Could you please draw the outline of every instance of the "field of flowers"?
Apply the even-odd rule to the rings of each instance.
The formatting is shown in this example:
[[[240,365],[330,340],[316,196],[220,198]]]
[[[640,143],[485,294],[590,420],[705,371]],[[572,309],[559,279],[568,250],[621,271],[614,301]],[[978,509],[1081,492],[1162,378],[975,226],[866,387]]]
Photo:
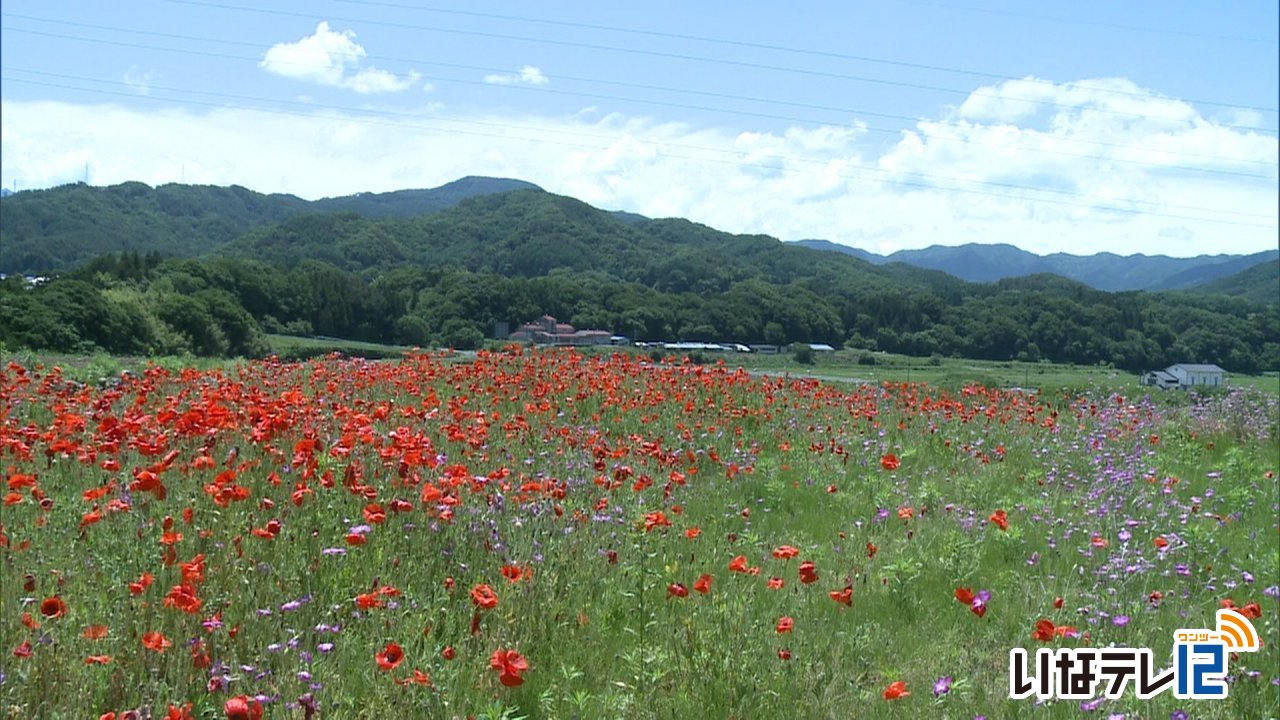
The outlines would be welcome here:
[[[0,717],[335,718],[749,718],[948,717],[1259,718],[1280,716],[1277,396],[1244,390],[1210,397],[1124,397],[1102,389],[1036,394],[972,387],[950,392],[918,384],[845,385],[753,376],[733,368],[512,349],[464,363],[428,353],[380,363],[325,358],[299,364],[257,362],[211,370],[150,370],[100,387],[68,381],[58,369],[10,364],[0,372],[0,451],[5,495],[0,518]],[[1037,702],[1008,700],[1010,648],[1148,646],[1166,668],[1176,629],[1207,627],[1224,604],[1251,618],[1265,646],[1231,659],[1227,700],[1135,699]]]

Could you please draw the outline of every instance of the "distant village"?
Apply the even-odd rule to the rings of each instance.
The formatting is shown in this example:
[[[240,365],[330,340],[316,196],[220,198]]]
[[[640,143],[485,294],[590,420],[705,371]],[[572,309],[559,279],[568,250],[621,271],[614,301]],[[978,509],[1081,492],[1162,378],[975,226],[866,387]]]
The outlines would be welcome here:
[[[573,325],[560,322],[552,315],[544,315],[534,321],[523,324],[505,336],[511,341],[541,345],[566,346],[630,346],[676,352],[713,352],[775,354],[791,352],[792,347],[788,345],[697,342],[634,342],[628,337],[597,329],[576,329]],[[1164,369],[1140,374],[1140,383],[1145,386],[1167,389],[1184,389],[1194,387],[1219,387],[1227,384],[1226,370],[1214,364],[1180,363]],[[833,353],[836,348],[825,343],[812,343],[807,346],[813,353]]]
[[[789,351],[789,347],[770,344],[759,344],[692,342],[632,342],[629,338],[602,330],[579,330],[567,323],[561,323],[553,316],[545,315],[535,321],[523,324],[507,336],[509,340],[536,344],[566,346],[586,346],[605,345],[647,347],[678,352],[700,351],[775,354]],[[835,348],[828,344],[815,343],[807,345],[812,352],[834,352]]]

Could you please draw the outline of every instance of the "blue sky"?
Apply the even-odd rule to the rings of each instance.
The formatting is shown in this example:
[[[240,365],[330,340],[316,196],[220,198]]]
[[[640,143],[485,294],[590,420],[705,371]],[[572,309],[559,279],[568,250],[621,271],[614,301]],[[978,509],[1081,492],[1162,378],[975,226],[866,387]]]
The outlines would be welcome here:
[[[1035,252],[1194,254],[1257,251],[1277,247],[1278,10],[1276,2],[1038,2],[863,0],[806,4],[802,13],[768,2],[543,3],[343,0],[250,3],[243,0],[150,0],[116,3],[6,0],[0,12],[0,178],[5,188],[38,188],[85,179],[96,185],[126,181],[231,184],[310,198],[438,185],[469,174],[517,177],[604,208],[693,219],[728,231],[824,239],[881,252],[939,244],[1006,241]]]

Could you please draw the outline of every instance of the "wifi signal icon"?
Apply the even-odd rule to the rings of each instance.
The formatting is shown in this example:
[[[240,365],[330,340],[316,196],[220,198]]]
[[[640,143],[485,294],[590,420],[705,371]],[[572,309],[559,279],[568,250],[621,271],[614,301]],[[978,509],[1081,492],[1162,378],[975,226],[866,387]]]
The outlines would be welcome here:
[[[1234,610],[1226,608],[1217,610],[1217,628],[1220,639],[1229,650],[1240,652],[1254,652],[1259,650],[1259,638],[1250,620]]]

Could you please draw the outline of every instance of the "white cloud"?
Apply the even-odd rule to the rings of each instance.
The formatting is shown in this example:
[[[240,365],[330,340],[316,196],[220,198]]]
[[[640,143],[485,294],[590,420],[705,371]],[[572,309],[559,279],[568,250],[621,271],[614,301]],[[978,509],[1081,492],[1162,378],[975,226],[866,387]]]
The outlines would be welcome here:
[[[522,67],[518,73],[502,74],[489,74],[484,76],[484,83],[498,85],[508,85],[520,83],[535,85],[544,85],[550,83],[549,79],[538,67],[527,65]]]
[[[263,69],[280,76],[326,86],[350,89],[361,94],[371,94],[403,91],[414,85],[421,77],[415,70],[402,77],[387,71],[370,66],[362,68],[363,60],[367,55],[365,49],[354,41],[355,33],[349,30],[338,32],[331,30],[327,22],[321,21],[313,34],[293,43],[278,43],[267,51],[260,64]]]
[[[931,245],[1005,241],[1036,252],[1138,252],[1178,255],[1255,251],[1275,247],[1277,206],[1277,144],[1275,138],[1217,124],[1195,114],[1176,120],[1134,117],[1182,113],[1180,102],[1145,94],[1117,95],[1103,90],[1124,87],[1120,82],[1073,83],[1026,90],[1015,81],[1012,87],[994,86],[983,92],[1060,100],[1015,123],[1012,111],[992,109],[917,123],[887,148],[869,142],[861,123],[747,132],[586,111],[566,117],[444,113],[440,105],[422,105],[413,120],[311,110],[279,114],[232,108],[196,112],[132,110],[113,105],[81,106],[62,103],[4,101],[0,119],[0,184],[38,187],[79,180],[89,162],[94,185],[139,180],[152,184],[178,181],[184,164],[187,182],[242,185],[264,192],[290,192],[307,198],[438,185],[468,174],[517,177],[607,209],[621,209],[656,217],[681,216],[732,232],[773,234],[784,239],[823,238],[881,252]]]
[[[149,70],[143,72],[135,63],[122,77],[124,83],[133,88],[141,95],[149,95],[150,91],[150,87],[156,78],[155,73]]]

